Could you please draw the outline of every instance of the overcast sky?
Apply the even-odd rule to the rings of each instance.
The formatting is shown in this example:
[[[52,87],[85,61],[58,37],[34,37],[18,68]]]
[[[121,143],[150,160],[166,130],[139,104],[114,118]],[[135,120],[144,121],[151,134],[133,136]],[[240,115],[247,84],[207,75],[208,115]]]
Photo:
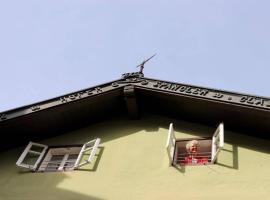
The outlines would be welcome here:
[[[137,71],[136,66],[146,58],[157,52],[157,54],[145,67],[144,76],[148,77],[232,91],[254,94],[264,96],[270,96],[269,78],[270,60],[270,0],[196,0],[173,0],[167,1],[149,0],[123,1],[111,0],[21,0],[1,0],[0,5],[0,65],[1,69],[0,86],[0,111],[3,111],[44,100],[120,78],[122,73]]]

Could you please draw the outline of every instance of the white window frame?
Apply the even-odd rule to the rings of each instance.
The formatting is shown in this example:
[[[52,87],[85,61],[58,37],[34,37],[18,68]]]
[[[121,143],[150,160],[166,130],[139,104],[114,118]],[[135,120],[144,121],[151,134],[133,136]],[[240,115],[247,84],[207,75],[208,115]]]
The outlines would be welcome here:
[[[212,137],[211,156],[211,164],[214,164],[221,149],[223,148],[224,144],[224,122],[220,123],[213,135]],[[169,159],[169,164],[172,165],[173,165],[173,159],[175,148],[176,139],[173,126],[173,123],[170,123],[167,140],[166,147]]]
[[[218,154],[223,147],[224,145],[224,124],[222,123],[220,123],[214,134],[212,138],[212,146],[211,159],[211,163],[214,164],[217,158]]]
[[[176,138],[174,132],[173,123],[170,123],[168,134],[166,146],[167,151],[169,159],[169,165],[172,165],[173,163],[173,158],[175,146]]]
[[[26,147],[23,152],[20,156],[16,163],[16,165],[20,167],[29,169],[33,171],[44,171],[42,170],[37,170],[38,166],[42,163],[48,154],[47,151],[50,147],[46,145],[41,144],[32,142],[29,142],[29,143]],[[74,164],[73,169],[77,169],[82,166],[92,163],[97,150],[101,140],[100,138],[96,138],[96,139],[90,141],[84,144],[83,145]],[[38,155],[36,162],[32,165],[24,163],[23,162],[26,157],[29,153],[30,154]],[[63,154],[64,157],[63,158],[59,166],[57,171],[63,171],[65,165],[68,159],[69,154],[65,153],[67,154]],[[43,148],[41,152],[30,150],[34,146],[41,147]],[[87,160],[83,161],[82,160],[83,155],[90,151],[90,154]],[[48,161],[46,162],[50,162],[51,157],[48,157]],[[58,148],[58,147],[52,147],[54,148]],[[64,147],[60,147],[59,148],[63,148]],[[68,148],[72,148],[72,145],[71,147]],[[72,169],[72,167],[69,168]],[[62,155],[62,154],[58,154],[61,155]]]
[[[74,163],[75,165],[76,159],[73,164],[73,165],[68,165],[68,167],[65,165],[69,163],[69,156],[73,154],[76,154],[76,151],[78,151],[78,155],[82,147],[72,146],[64,146],[62,147],[55,147],[49,148],[49,149],[46,154],[42,160],[38,169],[36,170],[40,172],[55,171],[69,171],[74,169]],[[53,156],[62,156],[62,158],[58,160],[52,160]],[[55,170],[49,170],[48,168],[50,164],[54,164],[56,166],[51,167],[53,168],[55,167]],[[69,152],[64,150],[67,149],[72,151]],[[74,149],[78,149],[78,150],[74,150]],[[53,152],[53,153],[51,152],[52,150]]]
[[[96,153],[98,147],[100,143],[100,138],[96,138],[98,139],[95,139],[84,144],[81,150],[74,166],[74,169],[77,169],[81,167],[82,166],[89,164],[91,164],[93,160]],[[88,159],[83,162],[81,162],[82,158],[82,156],[88,151],[90,151],[90,155],[89,155]]]
[[[44,156],[46,151],[48,147],[47,145],[39,144],[40,143],[29,142],[29,144],[28,144],[19,158],[16,163],[17,166],[24,168],[31,169],[33,171],[35,171],[38,165]],[[30,154],[39,155],[39,156],[34,165],[30,165],[25,163],[23,163],[23,161],[28,154]],[[39,152],[31,150],[31,148],[34,146],[41,147],[43,148],[42,152]]]

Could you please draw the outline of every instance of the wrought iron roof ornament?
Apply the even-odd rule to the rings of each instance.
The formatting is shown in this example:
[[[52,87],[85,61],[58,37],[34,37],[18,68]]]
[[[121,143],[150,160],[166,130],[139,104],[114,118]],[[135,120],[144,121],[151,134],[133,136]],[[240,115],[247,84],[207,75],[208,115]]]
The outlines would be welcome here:
[[[154,57],[156,54],[153,55],[149,58],[145,60],[140,64],[136,67],[140,67],[140,69],[141,70],[138,72],[143,74],[144,64]]]

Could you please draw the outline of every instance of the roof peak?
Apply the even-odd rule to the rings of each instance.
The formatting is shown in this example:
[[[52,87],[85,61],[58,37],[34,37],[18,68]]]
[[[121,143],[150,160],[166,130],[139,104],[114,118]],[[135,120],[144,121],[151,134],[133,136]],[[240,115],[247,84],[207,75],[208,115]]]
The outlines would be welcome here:
[[[122,74],[122,77],[120,77],[124,79],[129,78],[140,78],[144,77],[144,74],[141,72],[129,72],[131,73],[126,73]]]

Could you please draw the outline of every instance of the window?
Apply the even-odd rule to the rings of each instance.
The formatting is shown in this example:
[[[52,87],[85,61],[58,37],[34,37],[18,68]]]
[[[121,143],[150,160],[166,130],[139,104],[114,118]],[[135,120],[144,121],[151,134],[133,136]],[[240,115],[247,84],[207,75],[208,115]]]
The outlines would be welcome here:
[[[35,172],[39,172],[62,171],[70,171],[75,169],[79,169],[80,167],[90,163],[92,163],[98,147],[100,143],[100,138],[98,138],[81,145],[52,146],[49,146],[32,142],[29,143],[21,155],[16,163],[16,165],[20,167],[29,169]],[[87,156],[87,159],[84,158]]]
[[[166,147],[169,159],[170,165],[195,165],[214,164],[217,158],[219,151],[223,148],[224,144],[224,127],[223,123],[220,123],[213,136],[214,137],[202,138],[180,139],[176,139],[174,132],[173,125],[171,122],[169,129]]]

